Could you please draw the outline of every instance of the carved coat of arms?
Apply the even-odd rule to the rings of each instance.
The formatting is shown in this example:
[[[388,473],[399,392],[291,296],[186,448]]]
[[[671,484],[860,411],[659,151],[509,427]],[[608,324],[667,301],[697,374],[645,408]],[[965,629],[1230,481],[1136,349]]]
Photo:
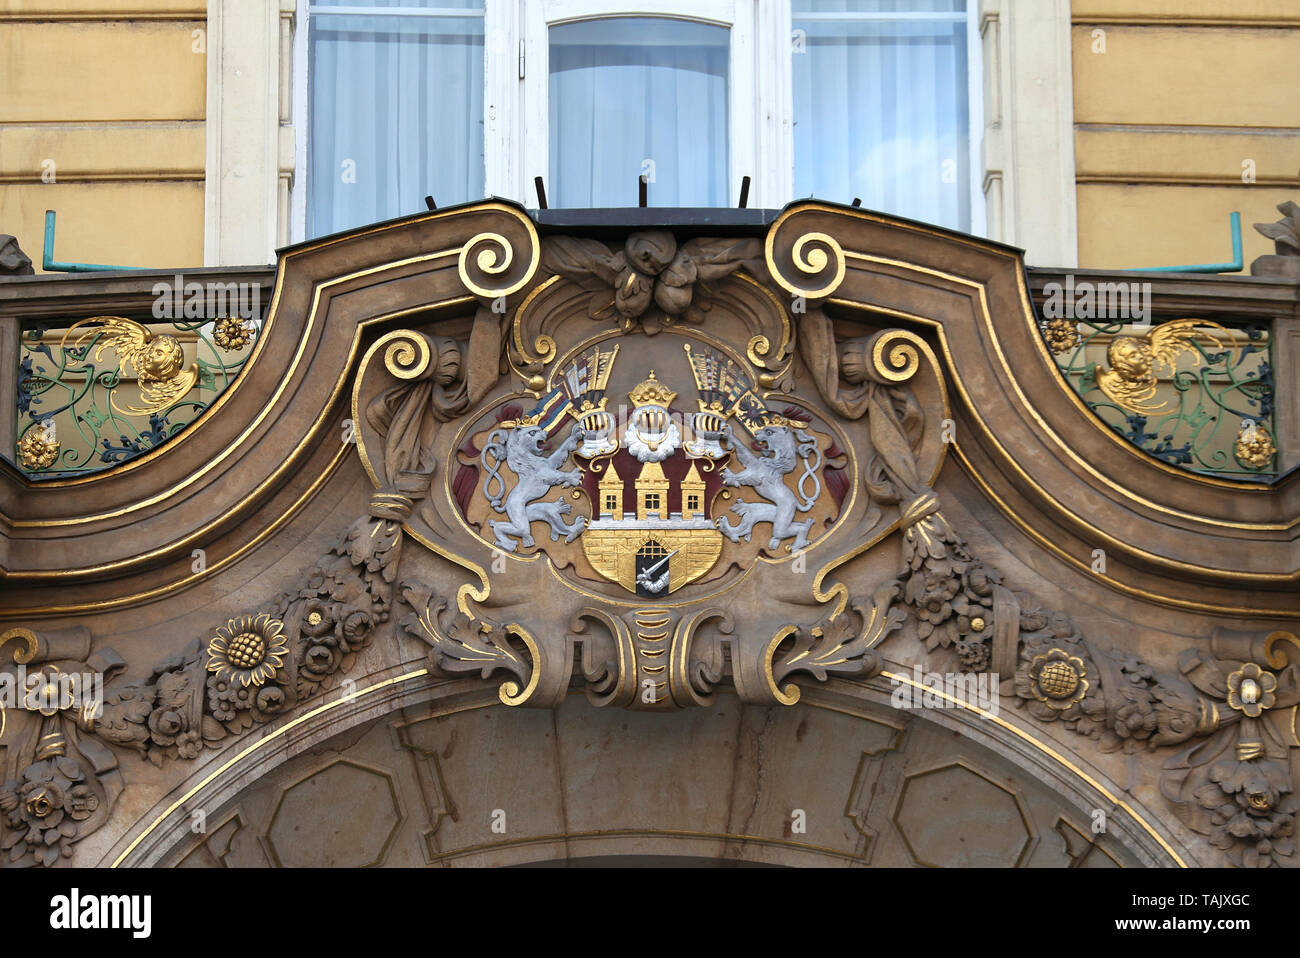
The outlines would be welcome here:
[[[498,549],[516,555],[544,553],[580,583],[612,582],[628,592],[650,599],[666,596],[691,583],[709,581],[750,564],[754,556],[782,557],[801,552],[837,519],[846,488],[847,459],[830,427],[786,400],[771,408],[754,389],[753,374],[719,349],[684,338],[680,353],[664,355],[665,377],[626,358],[619,364],[620,344],[591,346],[555,372],[544,394],[526,410],[509,403],[478,418],[457,450],[457,469],[451,478],[457,508],[468,525]],[[826,491],[825,471],[840,478]]]
[[[376,486],[372,511],[396,522],[426,550],[402,558],[401,601],[416,610],[402,625],[431,646],[434,668],[445,673],[509,674],[499,693],[509,704],[550,705],[579,688],[595,703],[660,710],[705,704],[725,676],[745,700],[792,702],[799,692],[785,677],[795,673],[861,672],[870,650],[904,620],[898,604],[927,601],[928,594],[908,594],[894,558],[877,556],[870,547],[904,527],[906,551],[936,562],[947,532],[930,485],[943,457],[938,435],[947,401],[932,351],[916,334],[896,328],[844,327],[781,278],[782,268],[758,239],[680,239],[664,232],[632,233],[620,246],[572,236],[533,240],[536,260],[524,267],[498,248],[473,257],[475,241],[462,254],[463,281],[480,299],[474,320],[388,332],[370,347],[352,397],[361,455]],[[475,262],[516,277],[473,276]],[[821,251],[799,249],[813,271]]]

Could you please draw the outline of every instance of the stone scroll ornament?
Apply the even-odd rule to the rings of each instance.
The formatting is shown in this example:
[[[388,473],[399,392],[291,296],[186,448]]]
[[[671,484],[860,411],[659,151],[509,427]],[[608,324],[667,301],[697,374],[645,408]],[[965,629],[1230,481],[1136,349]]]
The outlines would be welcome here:
[[[1251,263],[1251,274],[1257,276],[1300,277],[1300,206],[1293,201],[1286,201],[1276,207],[1283,219],[1273,223],[1253,225],[1256,231],[1274,241],[1275,253],[1258,257]]]

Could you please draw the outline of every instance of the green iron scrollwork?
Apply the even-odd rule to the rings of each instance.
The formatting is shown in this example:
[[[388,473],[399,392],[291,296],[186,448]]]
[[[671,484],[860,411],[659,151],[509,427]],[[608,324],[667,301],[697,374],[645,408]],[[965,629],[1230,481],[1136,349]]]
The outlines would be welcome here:
[[[1121,320],[1093,320],[1059,317],[1040,322],[1040,331],[1063,376],[1095,414],[1113,430],[1160,461],[1197,473],[1222,476],[1270,478],[1276,474],[1277,453],[1273,420],[1274,386],[1269,330],[1265,325],[1242,324],[1233,328],[1205,319],[1178,319],[1154,326],[1137,325]]]
[[[227,316],[215,321],[205,319],[139,322],[122,316],[96,316],[60,328],[38,323],[24,327],[21,339],[22,356],[18,380],[16,462],[31,477],[68,477],[110,468],[159,446],[198,418],[231,383],[246,362],[260,325],[258,320]]]

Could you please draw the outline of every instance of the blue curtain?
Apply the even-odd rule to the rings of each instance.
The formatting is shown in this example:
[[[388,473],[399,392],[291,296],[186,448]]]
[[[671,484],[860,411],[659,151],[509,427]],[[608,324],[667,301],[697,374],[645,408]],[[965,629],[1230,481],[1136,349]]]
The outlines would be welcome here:
[[[795,0],[792,44],[796,197],[814,196],[846,203],[859,196],[865,207],[966,231],[970,230],[970,134],[965,0]],[[903,14],[899,19],[835,17],[836,13]],[[958,13],[960,18],[926,18],[933,13]]]
[[[549,30],[549,193],[556,207],[628,207],[637,205],[639,176],[648,174],[648,200],[651,206],[728,206],[728,92],[729,32],[725,27],[661,18],[609,18],[558,25]]]
[[[422,197],[431,193],[440,207],[484,196],[483,132],[484,33],[481,3],[461,0],[346,0],[349,6],[466,7],[465,16],[329,15],[329,7],[343,5],[344,0],[313,3],[309,31],[309,95],[307,236],[314,237],[425,209]]]

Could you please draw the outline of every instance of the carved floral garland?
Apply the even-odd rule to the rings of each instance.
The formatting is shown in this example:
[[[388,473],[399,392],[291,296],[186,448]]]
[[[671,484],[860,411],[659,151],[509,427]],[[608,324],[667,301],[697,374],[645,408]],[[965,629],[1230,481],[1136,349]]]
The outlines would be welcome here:
[[[305,587],[274,602],[274,612],[235,618],[156,668],[148,680],[106,688],[101,714],[93,718],[66,705],[43,715],[38,729],[18,750],[18,775],[0,786],[0,815],[5,827],[0,849],[11,866],[48,866],[72,855],[72,844],[104,823],[121,789],[116,759],[102,743],[128,748],[160,767],[166,759],[196,759],[205,747],[214,748],[336,684],[372,639],[376,626],[388,620],[401,541],[401,520],[411,505],[398,496],[374,497],[368,515],[357,520],[307,576]],[[108,649],[85,662],[61,660],[42,666],[52,673],[98,672],[111,677],[124,663]],[[15,659],[22,664],[37,661],[45,646],[58,646],[23,630],[10,630],[32,638]]]

